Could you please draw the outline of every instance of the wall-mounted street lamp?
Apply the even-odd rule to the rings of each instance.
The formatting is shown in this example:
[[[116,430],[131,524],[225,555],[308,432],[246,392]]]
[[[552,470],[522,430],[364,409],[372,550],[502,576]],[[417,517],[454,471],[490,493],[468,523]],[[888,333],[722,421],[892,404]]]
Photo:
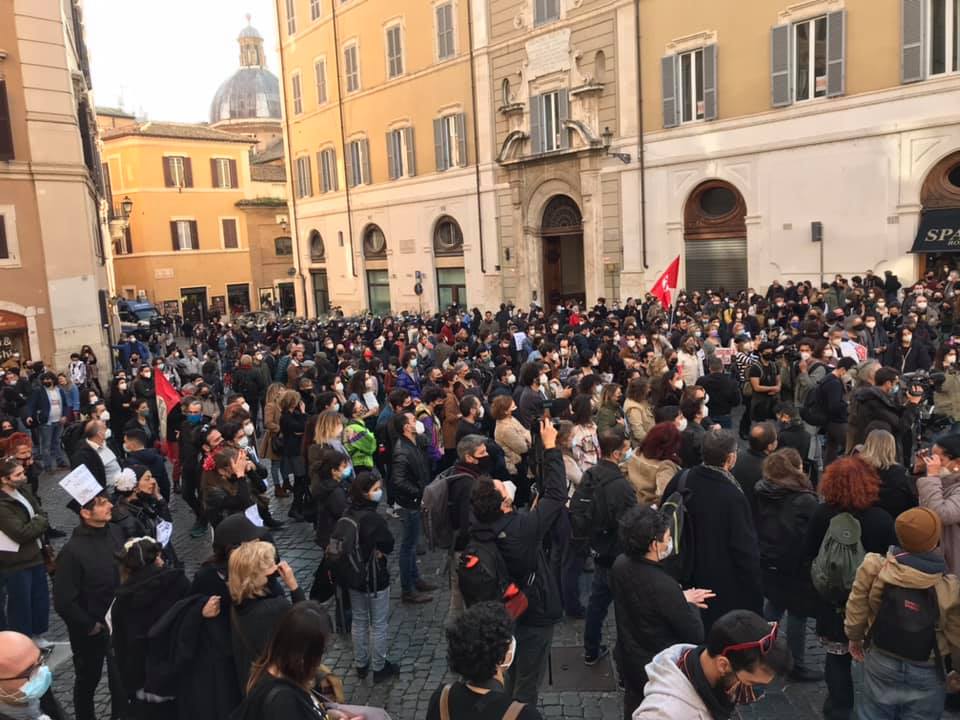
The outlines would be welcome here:
[[[610,148],[613,138],[613,133],[609,127],[606,126],[601,136],[604,150],[608,156],[615,157],[625,164],[629,164],[631,161],[631,155],[628,153],[610,152]]]
[[[132,212],[133,207],[134,203],[129,197],[130,196],[125,196],[121,203],[121,209],[123,217],[125,220],[129,218]]]

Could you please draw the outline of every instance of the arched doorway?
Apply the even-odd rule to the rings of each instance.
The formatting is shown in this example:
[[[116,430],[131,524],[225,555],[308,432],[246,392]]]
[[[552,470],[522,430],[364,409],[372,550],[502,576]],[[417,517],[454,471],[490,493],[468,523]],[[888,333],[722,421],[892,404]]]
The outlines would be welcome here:
[[[939,161],[929,172],[921,190],[921,203],[923,207],[917,234],[912,251],[920,255],[920,277],[929,271],[936,273],[938,279],[944,279],[951,269],[960,269],[960,152],[956,152]]]
[[[543,259],[543,302],[546,307],[552,307],[568,300],[586,303],[582,216],[577,204],[566,195],[557,195],[550,199],[544,210],[541,228]]]
[[[738,291],[748,287],[747,240],[745,219],[746,213],[745,201],[739,191],[729,183],[719,180],[710,180],[699,185],[688,198],[684,213],[684,246],[686,274],[686,281],[683,287],[688,291],[711,289],[715,290]]]

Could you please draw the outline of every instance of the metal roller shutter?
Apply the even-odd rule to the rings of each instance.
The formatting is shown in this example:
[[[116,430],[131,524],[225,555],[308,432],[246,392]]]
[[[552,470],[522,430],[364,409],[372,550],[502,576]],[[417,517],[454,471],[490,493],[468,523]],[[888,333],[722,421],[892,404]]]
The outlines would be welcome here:
[[[686,280],[685,289],[689,291],[711,289],[716,290],[721,287],[730,292],[736,292],[747,288],[747,239],[691,240],[685,242]]]

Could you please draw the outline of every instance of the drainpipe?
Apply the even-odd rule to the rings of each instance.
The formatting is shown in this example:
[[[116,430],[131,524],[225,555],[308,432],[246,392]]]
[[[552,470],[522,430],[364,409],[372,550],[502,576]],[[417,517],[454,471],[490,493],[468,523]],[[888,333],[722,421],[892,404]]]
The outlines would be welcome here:
[[[647,244],[646,240],[647,230],[646,198],[645,183],[645,155],[643,105],[642,74],[642,67],[640,33],[640,0],[635,0],[634,10],[636,31],[635,36],[635,47],[637,59],[637,99],[638,121],[638,141],[639,145],[638,154],[640,169],[640,190],[641,196],[640,200],[641,216],[641,244],[643,268],[648,270],[647,253]]]
[[[331,4],[335,51],[335,62],[337,82],[337,94],[340,129],[341,153],[345,166],[348,161],[345,134],[345,123],[343,103],[342,83],[340,65],[340,49],[336,7],[335,1]],[[348,229],[348,238],[351,273],[354,278],[358,278],[353,251],[353,244],[354,240],[352,218],[351,189],[345,178],[345,195]]]
[[[296,273],[300,280],[304,305],[304,317],[308,316],[308,304],[306,278],[302,271],[299,239],[298,222],[296,204],[296,190],[293,178],[294,164],[290,144],[292,137],[289,114],[286,107],[286,98],[284,92],[284,103],[283,114],[285,122],[286,137],[285,139],[287,164],[288,186],[290,190],[290,204],[291,210],[290,225],[293,241]],[[284,61],[282,32],[278,21],[277,25],[278,45],[281,68],[281,81],[286,78]],[[276,18],[281,17],[279,4],[281,0],[276,0],[275,7],[277,13]]]
[[[486,273],[485,263],[481,192],[480,151],[479,145],[478,108],[476,74],[474,62],[474,37],[472,13],[472,0],[468,0],[467,4],[470,68],[472,108],[473,118],[473,135],[475,150],[475,189],[477,208],[478,231],[480,255],[480,267],[482,275]]]

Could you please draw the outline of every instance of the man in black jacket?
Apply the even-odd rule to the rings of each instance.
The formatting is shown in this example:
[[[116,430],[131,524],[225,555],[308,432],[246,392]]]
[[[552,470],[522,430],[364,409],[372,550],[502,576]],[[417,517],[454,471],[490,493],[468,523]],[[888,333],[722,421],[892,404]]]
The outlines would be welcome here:
[[[92,419],[84,426],[83,439],[71,455],[70,460],[71,467],[75,469],[81,465],[85,465],[87,469],[104,489],[107,485],[107,474],[101,451],[106,442],[106,427],[104,423]]]
[[[846,390],[843,380],[856,364],[852,358],[842,357],[837,361],[837,365],[824,378],[818,386],[811,391],[818,393],[818,399],[826,413],[827,421],[824,427],[827,440],[823,461],[826,467],[842,453],[846,446],[846,441],[848,417],[848,404],[846,398]]]
[[[775,425],[770,422],[763,422],[755,425],[751,428],[749,436],[749,446],[747,451],[739,453],[736,464],[732,470],[732,474],[739,484],[751,508],[751,512],[755,509],[754,498],[754,486],[763,478],[762,465],[767,456],[775,451],[778,446],[778,438]]]
[[[203,426],[210,419],[203,415],[201,400],[196,397],[188,397],[180,404],[184,412],[184,421],[181,425],[179,439],[179,453],[183,498],[191,509],[196,518],[195,526],[190,530],[191,537],[198,538],[206,532],[207,524],[200,496],[201,466],[200,455],[203,442]]]
[[[620,469],[620,465],[628,461],[632,453],[630,443],[622,428],[616,427],[599,434],[600,461],[582,475],[581,488],[592,487],[592,529],[590,544],[596,555],[595,562],[596,566],[586,612],[584,631],[584,664],[593,665],[609,653],[607,646],[601,644],[602,626],[613,598],[608,581],[608,573],[621,549],[618,536],[619,521],[624,512],[637,504],[636,493]]]
[[[54,607],[67,626],[75,670],[74,697],[76,720],[95,720],[94,693],[100,681],[104,662],[106,658],[113,718],[123,717],[126,700],[112,656],[109,651],[110,637],[105,618],[120,581],[115,555],[122,547],[122,538],[110,524],[113,506],[105,495],[98,495],[79,509],[81,521],[57,557],[53,588]]]
[[[698,379],[697,384],[705,389],[708,396],[709,410],[711,419],[725,429],[732,429],[732,421],[731,417],[732,409],[741,403],[740,390],[737,382],[728,373],[724,372],[724,366],[721,359],[714,356],[707,361],[708,374]]]
[[[881,429],[890,432],[897,441],[898,459],[910,459],[912,447],[912,428],[923,397],[923,388],[903,387],[904,402],[900,403],[894,393],[899,377],[897,370],[891,367],[882,367],[875,372],[874,384],[857,388],[854,392],[851,405],[855,412],[849,418],[851,439],[854,444],[862,444],[873,429]]]
[[[545,673],[555,625],[562,617],[559,586],[543,551],[543,542],[566,503],[566,481],[562,456],[556,446],[557,432],[551,421],[541,421],[540,432],[544,448],[541,481],[544,488],[535,508],[525,513],[515,513],[506,488],[501,481],[478,478],[471,497],[471,507],[476,521],[469,534],[479,542],[495,542],[512,580],[527,596],[529,605],[526,611],[517,621],[515,632],[517,647],[507,678],[506,689],[516,701],[536,705],[539,685]]]
[[[734,609],[748,609],[761,614],[763,599],[758,544],[752,513],[746,497],[730,471],[736,465],[738,445],[736,437],[727,430],[711,430],[705,434],[702,447],[703,464],[687,471],[686,487],[690,494],[685,503],[689,520],[695,530],[694,544],[683,551],[692,553],[692,576],[687,579],[693,586],[711,589],[717,596],[702,614],[706,630],[725,613]],[[676,491],[680,473],[666,487],[663,496],[668,497]]]
[[[431,479],[430,460],[426,451],[426,439],[417,435],[415,416],[411,413],[400,413],[390,419],[390,428],[397,439],[393,449],[390,473],[394,488],[394,497],[401,510],[401,519],[403,523],[403,533],[399,554],[399,563],[402,592],[401,598],[403,603],[418,604],[429,602],[433,599],[427,592],[437,588],[420,578],[416,558],[416,550],[421,528],[420,508],[423,491]]]
[[[146,447],[147,437],[144,431],[139,428],[130,428],[124,432],[123,441],[123,447],[126,454],[126,465],[135,464],[146,467],[157,482],[159,489],[165,501],[169,502],[171,493],[170,480],[166,470],[165,459],[158,450]]]

